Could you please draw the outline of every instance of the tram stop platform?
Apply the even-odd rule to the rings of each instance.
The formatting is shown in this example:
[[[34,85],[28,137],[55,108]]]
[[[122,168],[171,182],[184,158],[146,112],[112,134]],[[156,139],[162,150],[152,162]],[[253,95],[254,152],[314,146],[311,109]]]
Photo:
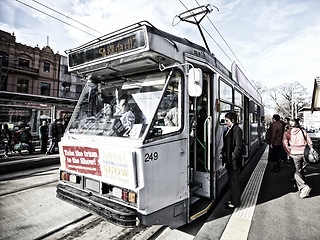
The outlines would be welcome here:
[[[272,171],[272,163],[267,161],[268,151],[267,147],[260,150],[265,152],[256,155],[260,156],[250,161],[241,173],[240,178],[242,191],[241,202],[241,206],[233,210],[226,210],[223,204],[229,200],[229,191],[223,197],[206,220],[198,232],[194,235],[196,240],[219,239],[223,240],[268,239],[320,239],[320,230],[319,226],[320,216],[320,164],[312,165],[308,165],[305,181],[312,189],[308,198],[300,198],[298,190],[295,185],[294,175],[295,169],[293,162],[289,160],[281,162],[281,171],[276,173]]]
[[[3,151],[0,152],[0,175],[9,174],[15,172],[26,170],[58,164],[60,163],[59,154],[41,154],[39,149],[36,148],[34,153],[32,154],[28,154],[27,150],[22,150],[22,155],[17,152],[8,154],[8,157],[5,157]]]

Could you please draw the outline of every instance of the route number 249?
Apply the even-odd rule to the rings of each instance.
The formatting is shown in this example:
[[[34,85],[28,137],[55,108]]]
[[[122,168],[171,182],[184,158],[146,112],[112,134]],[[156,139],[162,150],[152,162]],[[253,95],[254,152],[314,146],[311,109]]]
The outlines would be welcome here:
[[[154,161],[158,160],[158,152],[155,152],[151,153],[146,153],[144,157],[145,161],[145,162]]]

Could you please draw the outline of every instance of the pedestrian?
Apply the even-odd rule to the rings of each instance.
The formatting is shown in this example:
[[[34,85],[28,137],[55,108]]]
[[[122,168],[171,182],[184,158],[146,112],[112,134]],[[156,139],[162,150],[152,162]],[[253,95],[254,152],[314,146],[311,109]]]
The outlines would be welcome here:
[[[8,150],[13,151],[12,144],[11,145],[12,138],[12,134],[8,127],[8,124],[4,124],[2,129],[1,130],[1,138],[4,145],[4,149],[5,151],[4,156],[7,157],[8,157],[8,153],[10,151]]]
[[[282,154],[283,147],[282,145],[283,131],[283,127],[281,123],[280,122],[280,117],[278,114],[274,114],[272,119],[272,123],[270,129],[269,150],[269,158],[268,160],[273,163],[273,167],[270,171],[279,172],[280,170],[280,161]]]
[[[283,131],[284,133],[290,128],[289,124],[290,118],[289,117],[285,117],[282,123],[283,127]]]
[[[48,125],[46,120],[44,120],[43,119],[42,124],[39,128],[39,137],[41,141],[41,153],[45,154],[47,152],[48,136]]]
[[[34,147],[32,141],[32,136],[29,131],[28,131],[24,125],[23,124],[17,132],[18,136],[18,140],[20,144],[21,143],[23,148],[27,148],[29,154],[32,154],[34,151]],[[18,150],[18,151],[22,156],[21,150]]]
[[[290,120],[289,125],[290,129],[286,131],[283,137],[283,146],[288,155],[292,157],[295,166],[295,170],[294,177],[297,186],[300,193],[300,197],[303,198],[309,196],[311,189],[304,181],[305,170],[307,163],[304,158],[304,149],[307,142],[310,146],[314,145],[306,131],[300,127],[298,120]]]
[[[239,175],[242,162],[242,148],[243,144],[242,133],[242,129],[238,125],[238,117],[236,113],[232,112],[228,112],[225,116],[225,121],[227,128],[224,132],[223,137],[223,147],[220,156],[221,159],[226,168],[229,180],[229,185],[231,194],[230,199],[226,204],[226,209],[233,209],[237,207],[241,204],[240,199],[241,195]]]
[[[48,154],[54,154],[55,152],[55,148],[57,144],[57,118],[56,120],[50,123],[48,132],[48,136],[50,143],[47,153]]]
[[[57,128],[57,142],[60,142],[62,137],[63,137],[65,130],[62,118],[59,118],[57,121],[56,130]]]
[[[282,123],[283,129],[283,133],[284,133],[290,128],[289,125],[290,118],[289,117],[285,117],[281,123]],[[281,158],[283,162],[291,163],[290,162],[290,158],[288,154],[287,156],[287,154],[283,147],[282,146],[282,151],[281,155],[282,153]]]

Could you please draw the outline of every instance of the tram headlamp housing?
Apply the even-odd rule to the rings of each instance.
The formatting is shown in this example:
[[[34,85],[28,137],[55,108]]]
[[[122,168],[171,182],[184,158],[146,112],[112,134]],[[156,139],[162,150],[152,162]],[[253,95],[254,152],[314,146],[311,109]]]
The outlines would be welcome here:
[[[193,97],[197,97],[201,96],[202,92],[203,79],[202,78],[202,70],[199,68],[193,68],[193,67],[189,70],[188,77],[188,88],[189,96]]]

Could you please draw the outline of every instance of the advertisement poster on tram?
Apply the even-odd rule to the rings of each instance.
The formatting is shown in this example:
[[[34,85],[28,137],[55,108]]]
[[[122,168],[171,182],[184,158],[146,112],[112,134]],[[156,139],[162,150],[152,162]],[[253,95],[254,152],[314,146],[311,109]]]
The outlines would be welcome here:
[[[85,174],[89,174],[94,176],[101,177],[101,180],[115,186],[124,187],[134,189],[136,186],[135,166],[134,162],[133,153],[129,152],[110,150],[102,148],[98,148],[78,146],[62,146],[61,162],[64,162],[65,168],[80,173]]]

